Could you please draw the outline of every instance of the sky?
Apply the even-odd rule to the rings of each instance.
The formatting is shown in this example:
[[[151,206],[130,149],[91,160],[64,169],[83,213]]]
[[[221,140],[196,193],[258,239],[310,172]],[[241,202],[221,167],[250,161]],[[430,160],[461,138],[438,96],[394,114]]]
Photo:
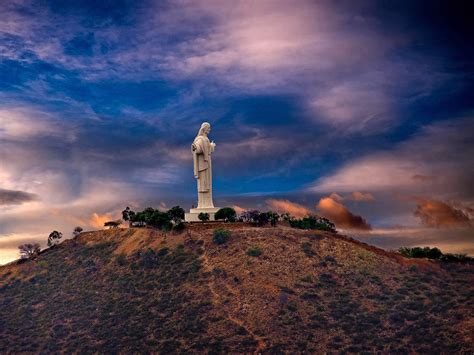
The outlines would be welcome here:
[[[125,1],[92,1],[8,0],[0,2],[0,264],[18,258],[17,245],[35,240],[44,246],[51,230],[59,230],[68,238],[77,224],[87,230],[101,229],[105,221],[118,218],[126,205],[138,210],[150,206],[163,209],[178,205],[188,209],[197,199],[190,146],[202,122],[211,122],[211,137],[217,144],[213,159],[214,205],[232,206],[239,211],[247,209],[274,210],[301,216],[311,213],[331,218],[341,232],[387,249],[418,245],[436,246],[447,252],[474,254],[474,59],[472,11],[467,1]]]

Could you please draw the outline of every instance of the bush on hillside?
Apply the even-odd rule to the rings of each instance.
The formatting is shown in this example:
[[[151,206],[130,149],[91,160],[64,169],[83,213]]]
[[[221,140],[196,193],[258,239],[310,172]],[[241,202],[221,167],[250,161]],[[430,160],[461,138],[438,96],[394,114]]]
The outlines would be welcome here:
[[[198,219],[202,222],[210,221],[209,220],[210,217],[209,214],[205,212],[201,212],[200,214],[199,212]]]
[[[79,226],[76,226],[73,231],[72,235],[74,236],[72,237],[77,237],[83,230],[83,228]]]
[[[51,247],[59,243],[59,241],[62,237],[63,236],[62,233],[55,230],[56,231],[51,232],[49,235],[47,242],[48,247]]]
[[[131,208],[127,206],[122,212],[122,217],[124,221],[128,221],[129,223],[129,227],[131,227],[135,216],[135,212],[130,209]]]
[[[19,246],[18,246],[21,259],[32,259],[39,255],[41,248],[40,250],[40,245],[37,243],[26,243]]]
[[[175,206],[171,208],[167,211],[167,212],[169,219],[173,221],[175,223],[173,224],[178,224],[183,221],[185,217],[185,213],[184,209],[179,206]]]
[[[474,258],[469,257],[465,254],[453,254],[449,253],[443,254],[441,250],[437,248],[423,247],[402,247],[398,249],[399,253],[405,257],[410,258],[426,258],[434,260],[439,260],[445,262],[474,262]]]
[[[261,248],[257,246],[251,246],[247,251],[247,255],[254,257],[256,257],[260,256],[263,252]]]
[[[267,213],[269,221],[271,225],[271,226],[275,227],[280,217],[278,213],[272,211],[268,211]]]
[[[229,239],[231,235],[230,231],[227,230],[222,228],[220,228],[215,230],[214,229],[213,238],[213,242],[216,244],[225,244]]]
[[[179,233],[180,233],[186,229],[186,224],[184,222],[180,222],[176,224],[175,224],[172,229],[174,232]]]
[[[335,224],[325,218],[321,217],[312,216],[308,216],[301,219],[289,219],[290,226],[294,228],[313,230],[321,230],[325,231],[336,232]]]
[[[109,229],[117,228],[122,224],[122,220],[117,220],[113,221],[108,221],[104,223],[105,228],[106,227],[109,227]]]
[[[223,220],[226,222],[235,222],[237,217],[236,212],[233,208],[229,207],[225,207],[218,210],[215,215],[215,219],[218,220]]]

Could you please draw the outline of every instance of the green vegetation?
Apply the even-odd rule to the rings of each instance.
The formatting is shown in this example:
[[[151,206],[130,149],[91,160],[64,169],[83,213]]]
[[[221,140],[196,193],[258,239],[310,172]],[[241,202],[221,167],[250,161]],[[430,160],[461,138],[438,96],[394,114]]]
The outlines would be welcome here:
[[[109,227],[110,229],[117,228],[122,224],[122,220],[116,220],[112,221],[108,221],[104,223],[105,228],[106,227]]]
[[[184,220],[185,216],[185,212],[184,209],[179,206],[175,206],[173,207],[167,211],[167,216],[168,214],[169,219],[173,221],[175,225],[179,224],[180,223]]]
[[[474,262],[474,258],[469,257],[465,254],[451,254],[449,253],[445,254],[441,252],[438,248],[423,247],[412,247],[414,248],[406,247],[398,248],[398,252],[405,257],[410,258],[425,258],[447,262]]]
[[[226,222],[235,222],[237,217],[236,212],[233,208],[229,207],[225,207],[218,210],[215,215],[215,219],[218,220],[223,220]]]
[[[21,259],[32,259],[38,256],[40,252],[40,245],[37,243],[26,243],[19,246],[18,247]]]
[[[200,212],[202,213],[199,213],[198,218],[201,222],[204,222],[209,221],[210,217],[208,213],[204,212]]]
[[[311,257],[317,254],[312,250],[312,243],[310,242],[303,242],[301,245],[303,252],[309,257]]]
[[[216,244],[226,244],[229,239],[231,235],[230,231],[227,230],[222,228],[220,228],[213,231],[213,242]]]
[[[290,218],[289,221],[291,227],[295,228],[313,230],[320,230],[332,232],[336,232],[335,224],[325,218],[321,217],[312,216],[308,216],[301,219],[294,219]]]
[[[446,263],[408,262],[400,257],[341,236],[287,228],[252,228],[227,225],[232,234],[232,242],[220,248],[213,244],[214,225],[188,224],[189,233],[170,237],[151,229],[88,233],[37,254],[33,262],[24,261],[0,267],[0,348],[10,353],[257,353],[277,354],[322,353],[473,353],[470,324],[474,300],[474,270],[469,263]]]
[[[135,212],[130,209],[131,208],[127,206],[122,212],[122,217],[124,221],[128,221],[129,223],[129,227],[133,226],[132,225],[132,223],[135,217]]]
[[[256,257],[260,256],[263,252],[261,248],[257,246],[251,246],[247,251],[247,255],[254,257]]]
[[[177,233],[180,233],[186,229],[186,224],[182,221],[174,225],[173,226],[172,230]]]
[[[63,236],[62,233],[55,230],[56,231],[51,232],[49,235],[47,242],[48,247],[51,247],[59,243],[59,241],[62,237]]]
[[[267,213],[269,221],[271,225],[271,226],[275,227],[276,226],[278,221],[280,217],[278,213],[272,211],[268,211]]]

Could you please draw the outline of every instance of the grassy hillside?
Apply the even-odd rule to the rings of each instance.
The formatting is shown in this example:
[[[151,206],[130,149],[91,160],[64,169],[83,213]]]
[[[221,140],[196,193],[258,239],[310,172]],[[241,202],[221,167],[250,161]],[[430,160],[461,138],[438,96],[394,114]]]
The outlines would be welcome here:
[[[219,224],[191,225],[180,235],[147,229],[123,229],[83,233],[77,237],[41,254],[37,260],[0,267],[0,349],[16,352],[78,351],[83,352],[128,352],[291,353],[333,351],[361,352],[474,352],[474,271],[472,265],[446,264],[424,260],[411,260],[334,234],[285,228],[256,228],[240,224],[225,225],[232,233],[230,240],[222,246],[212,243],[212,232]],[[248,255],[251,248],[261,250],[260,256]]]

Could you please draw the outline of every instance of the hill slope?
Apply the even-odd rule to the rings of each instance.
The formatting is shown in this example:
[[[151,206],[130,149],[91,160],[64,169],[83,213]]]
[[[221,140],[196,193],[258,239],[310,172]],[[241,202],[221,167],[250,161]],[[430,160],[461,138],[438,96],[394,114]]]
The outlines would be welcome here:
[[[474,316],[474,273],[472,265],[443,265],[423,260],[413,261],[334,234],[285,228],[256,228],[240,224],[224,225],[232,231],[231,239],[224,245],[212,244],[212,232],[219,224],[191,225],[180,235],[168,234],[149,229],[123,229],[83,233],[78,237],[44,253],[35,261],[0,267],[0,348],[11,352],[92,351],[109,352],[190,352],[289,353],[332,351],[407,352],[473,352]],[[247,250],[258,246],[263,253],[259,256],[248,256]]]

